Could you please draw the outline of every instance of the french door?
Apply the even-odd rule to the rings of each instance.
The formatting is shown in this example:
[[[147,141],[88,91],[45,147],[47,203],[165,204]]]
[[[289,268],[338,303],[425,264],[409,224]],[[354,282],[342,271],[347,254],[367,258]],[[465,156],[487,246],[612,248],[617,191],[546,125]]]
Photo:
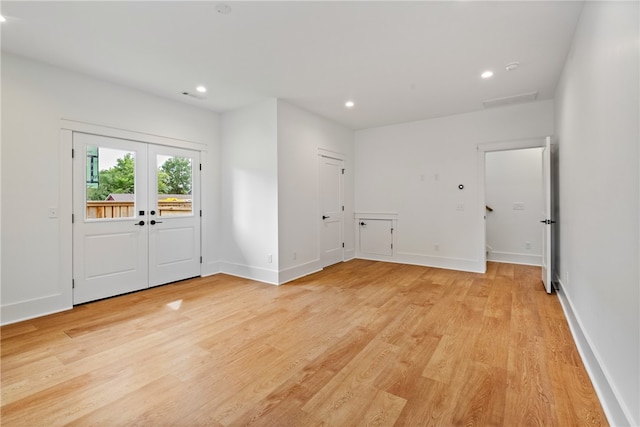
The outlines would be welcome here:
[[[73,133],[74,156],[73,163],[73,258],[74,304],[100,299],[200,275],[200,201],[199,152],[109,137],[80,133]]]

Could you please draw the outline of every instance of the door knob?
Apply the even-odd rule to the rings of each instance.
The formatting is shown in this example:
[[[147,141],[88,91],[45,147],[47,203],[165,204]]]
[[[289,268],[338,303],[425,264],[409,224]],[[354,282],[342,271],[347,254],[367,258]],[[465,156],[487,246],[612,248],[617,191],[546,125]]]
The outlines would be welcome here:
[[[324,220],[330,218],[330,216],[324,216],[323,214],[322,219]]]
[[[138,221],[140,222],[133,224],[139,226],[144,226],[145,224],[146,223],[142,220]]]
[[[151,215],[155,215],[156,214],[155,210],[152,210],[148,213]]]

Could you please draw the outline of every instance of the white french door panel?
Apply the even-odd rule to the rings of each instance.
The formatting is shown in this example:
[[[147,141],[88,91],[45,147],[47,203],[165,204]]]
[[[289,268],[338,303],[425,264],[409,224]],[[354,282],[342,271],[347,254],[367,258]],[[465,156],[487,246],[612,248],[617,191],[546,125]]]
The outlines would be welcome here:
[[[321,218],[320,231],[320,247],[321,264],[324,267],[343,261],[344,256],[343,239],[343,213],[342,209],[343,203],[343,161],[323,156],[319,156],[320,200],[320,214]]]
[[[149,199],[149,285],[154,286],[200,275],[200,187],[199,152],[177,148],[149,145],[149,171],[157,171],[167,159],[179,160],[177,164],[183,168],[182,175],[186,175],[187,169],[191,176],[191,186],[187,194],[180,195],[172,194],[163,194],[158,187],[157,173],[151,180],[151,194],[155,195]],[[158,201],[163,199],[176,202],[164,207],[160,206]],[[172,192],[170,188],[165,191]]]
[[[145,215],[139,215],[140,211],[146,211],[147,195],[147,178],[146,174],[147,148],[145,144],[74,132],[73,141],[74,150],[73,169],[73,204],[74,218],[73,251],[74,304],[76,304],[142,289],[148,286],[148,235]],[[123,216],[113,217],[114,207],[107,211],[103,206],[94,206],[100,202],[87,202],[91,177],[89,157],[100,149],[105,157],[130,156],[134,163],[134,194],[130,195],[133,201],[133,207],[122,212]]]

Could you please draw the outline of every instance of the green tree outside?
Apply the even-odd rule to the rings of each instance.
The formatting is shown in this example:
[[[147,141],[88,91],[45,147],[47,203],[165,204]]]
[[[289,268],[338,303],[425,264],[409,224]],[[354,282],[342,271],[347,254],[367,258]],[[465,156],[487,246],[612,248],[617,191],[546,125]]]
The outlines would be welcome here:
[[[87,188],[87,200],[105,200],[111,194],[134,194],[135,188],[135,164],[134,157],[128,152],[123,158],[117,159],[116,165],[106,170],[99,171],[99,183],[97,188]],[[187,158],[177,157],[171,157],[164,162],[158,170],[158,194],[190,194],[192,187],[192,171],[191,160]]]
[[[158,171],[158,194],[178,194],[185,195],[191,193],[192,185],[192,167],[190,158],[176,157],[171,157],[165,161]]]
[[[103,170],[99,172],[99,181],[98,188],[87,188],[87,200],[105,200],[109,194],[133,194],[135,189],[134,186],[134,173],[135,165],[134,158],[129,152],[123,158],[117,159],[116,165],[107,170]]]

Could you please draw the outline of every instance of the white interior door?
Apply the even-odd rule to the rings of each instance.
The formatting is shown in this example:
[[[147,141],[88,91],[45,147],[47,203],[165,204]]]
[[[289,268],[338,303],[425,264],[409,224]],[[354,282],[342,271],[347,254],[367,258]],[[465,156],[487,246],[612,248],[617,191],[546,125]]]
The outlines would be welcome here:
[[[320,201],[320,253],[321,263],[323,267],[343,261],[344,250],[343,235],[343,160],[336,159],[323,156],[319,156]]]
[[[73,248],[74,304],[100,299],[200,275],[200,173],[199,152],[83,133],[74,133],[73,188],[74,217]]]
[[[545,147],[542,154],[543,198],[543,210],[542,214],[544,219],[540,221],[542,225],[542,280],[547,293],[551,293],[552,289],[552,281],[551,277],[552,271],[551,258],[552,260],[551,251],[552,225],[555,221],[551,219],[551,214],[552,210],[551,203],[552,198],[551,189],[551,152],[550,137],[547,137]]]
[[[199,152],[177,148],[149,145],[150,192],[149,207],[149,285],[154,286],[200,275],[200,225]]]
[[[73,142],[74,150],[73,168],[74,182],[73,196],[74,210],[73,255],[74,298],[76,304],[142,289],[148,287],[148,228],[146,219],[147,201],[147,148],[145,144],[74,132]],[[127,182],[114,183],[114,189],[118,185],[128,193],[115,196],[115,200],[105,200],[109,195],[100,193],[98,186],[98,170],[118,168],[121,181],[123,174],[127,176]]]

